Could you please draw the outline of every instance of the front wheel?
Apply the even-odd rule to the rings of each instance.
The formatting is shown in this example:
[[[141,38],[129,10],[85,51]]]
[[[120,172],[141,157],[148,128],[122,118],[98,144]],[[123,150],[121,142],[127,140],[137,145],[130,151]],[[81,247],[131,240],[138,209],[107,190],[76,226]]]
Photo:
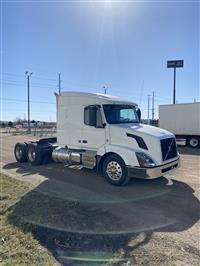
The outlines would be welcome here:
[[[128,183],[130,179],[128,176],[127,172],[127,168],[122,158],[117,155],[113,154],[108,156],[103,163],[103,166],[102,171],[103,169],[103,174],[106,180],[113,185],[115,185],[119,186],[124,185]]]

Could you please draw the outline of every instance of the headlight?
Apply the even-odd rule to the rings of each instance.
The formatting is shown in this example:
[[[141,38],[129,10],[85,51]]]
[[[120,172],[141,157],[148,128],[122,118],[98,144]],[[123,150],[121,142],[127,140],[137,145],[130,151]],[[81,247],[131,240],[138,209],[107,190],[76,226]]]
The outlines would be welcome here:
[[[136,155],[140,166],[143,167],[152,167],[156,166],[155,162],[151,159],[151,157],[144,153],[138,152],[136,152]]]

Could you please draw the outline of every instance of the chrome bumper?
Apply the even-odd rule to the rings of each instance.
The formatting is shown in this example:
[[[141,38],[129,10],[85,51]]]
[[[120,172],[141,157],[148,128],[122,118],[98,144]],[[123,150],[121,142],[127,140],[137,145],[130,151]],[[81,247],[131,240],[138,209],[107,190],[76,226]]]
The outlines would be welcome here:
[[[156,166],[151,168],[149,168],[133,167],[127,166],[128,172],[128,176],[131,177],[138,178],[151,179],[170,174],[176,169],[180,167],[180,158],[179,158],[174,161],[160,166]]]

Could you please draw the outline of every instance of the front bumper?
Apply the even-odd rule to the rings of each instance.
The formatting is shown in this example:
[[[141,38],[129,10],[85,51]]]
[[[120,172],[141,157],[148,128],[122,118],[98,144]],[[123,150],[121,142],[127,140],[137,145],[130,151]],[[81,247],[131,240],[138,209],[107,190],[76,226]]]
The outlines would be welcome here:
[[[135,167],[127,166],[128,172],[128,176],[131,177],[147,179],[155,178],[172,173],[174,170],[180,167],[180,158],[179,158],[174,161],[163,165],[147,168]]]

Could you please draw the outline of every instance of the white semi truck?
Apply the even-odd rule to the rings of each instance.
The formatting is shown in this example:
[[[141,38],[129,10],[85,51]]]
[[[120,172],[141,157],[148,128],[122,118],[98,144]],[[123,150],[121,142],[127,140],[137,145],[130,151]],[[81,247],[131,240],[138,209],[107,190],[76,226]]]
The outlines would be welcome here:
[[[178,104],[160,105],[159,108],[159,126],[174,133],[177,139],[180,139],[185,140],[187,146],[194,148],[199,148],[200,146],[200,102],[195,102],[193,103],[184,103]]]
[[[130,179],[130,177],[143,178],[154,178],[162,176],[171,172],[179,167],[179,156],[176,145],[175,136],[171,133],[163,129],[141,124],[137,114],[137,104],[131,102],[123,101],[117,97],[108,95],[78,92],[63,92],[59,95],[56,95],[57,101],[57,138],[42,139],[36,142],[20,143],[16,143],[14,152],[17,162],[23,162],[27,161],[34,165],[41,164],[50,157],[56,162],[61,162],[67,165],[77,165],[81,168],[95,169],[102,172],[106,180],[113,185],[125,185]]]

